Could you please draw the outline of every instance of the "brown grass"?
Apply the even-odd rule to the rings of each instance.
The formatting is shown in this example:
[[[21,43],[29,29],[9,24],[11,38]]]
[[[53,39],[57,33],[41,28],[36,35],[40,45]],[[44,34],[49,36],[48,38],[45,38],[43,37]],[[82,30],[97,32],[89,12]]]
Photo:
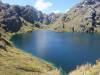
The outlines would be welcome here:
[[[100,61],[96,61],[98,62],[94,65],[88,64],[80,66],[82,67],[77,67],[77,69],[69,73],[69,75],[100,75]]]
[[[7,45],[6,47],[7,51],[4,50],[0,48],[0,75],[60,75],[60,71],[58,70],[54,67],[52,66],[54,65],[50,64],[45,61],[38,58],[34,56],[34,57],[31,55],[21,51],[21,50],[18,49],[14,47],[10,46]]]

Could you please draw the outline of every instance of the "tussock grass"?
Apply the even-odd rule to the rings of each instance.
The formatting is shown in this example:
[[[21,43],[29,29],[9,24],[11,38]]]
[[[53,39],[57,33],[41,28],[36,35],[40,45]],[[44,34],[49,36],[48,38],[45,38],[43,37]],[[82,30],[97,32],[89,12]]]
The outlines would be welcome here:
[[[100,61],[99,59],[95,65],[88,64],[84,65],[83,65],[79,67],[75,68],[77,69],[73,71],[68,74],[69,75],[100,75]]]
[[[6,47],[7,51],[4,50],[0,48],[0,75],[60,75],[60,71],[54,67],[53,66],[53,65],[48,63],[45,61],[38,58],[34,56],[34,57],[31,55],[21,51],[21,50],[18,49],[13,46],[11,46],[7,45]]]

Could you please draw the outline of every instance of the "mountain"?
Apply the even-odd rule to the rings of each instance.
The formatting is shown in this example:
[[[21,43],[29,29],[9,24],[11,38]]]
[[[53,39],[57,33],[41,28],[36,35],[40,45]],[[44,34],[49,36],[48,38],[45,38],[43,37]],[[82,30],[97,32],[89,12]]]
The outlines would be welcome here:
[[[1,2],[0,3],[0,26],[6,30],[6,31],[15,32],[19,31],[20,29],[22,30],[24,30],[22,29],[27,30],[26,28],[33,28],[35,27],[42,28],[46,27],[53,30],[60,31],[74,31],[89,32],[96,31],[94,32],[99,32],[100,30],[100,10],[99,12],[100,8],[100,0],[81,0],[83,1],[79,1],[81,2],[77,4],[71,9],[67,13],[61,14],[57,14],[53,13],[49,14],[42,13],[42,12],[37,10],[33,7],[28,5],[24,6],[14,5],[5,4]]]
[[[81,2],[77,4],[71,9],[69,10],[71,11],[69,11],[62,16],[61,18],[57,19],[57,21],[55,21],[51,27],[51,29],[53,29],[57,31],[77,31],[88,32],[90,29],[92,32],[92,28],[94,31],[98,31],[99,33],[100,29],[100,0],[82,0]]]
[[[37,10],[33,7],[28,5],[24,6],[14,5],[5,4],[1,2],[0,3],[0,24],[6,31],[17,32],[19,30],[20,30],[21,27],[23,27],[25,21],[26,22],[29,24],[30,22],[31,26],[35,26],[36,25],[36,27],[40,27],[38,26],[37,25],[38,23],[41,27],[41,24],[47,25],[53,23],[59,15],[55,15],[57,14],[52,13],[48,15],[43,13],[42,12]]]

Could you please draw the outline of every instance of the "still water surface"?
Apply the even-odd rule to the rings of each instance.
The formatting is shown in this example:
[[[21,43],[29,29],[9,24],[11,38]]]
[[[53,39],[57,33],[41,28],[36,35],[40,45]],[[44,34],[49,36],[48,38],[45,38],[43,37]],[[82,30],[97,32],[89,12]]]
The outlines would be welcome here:
[[[63,70],[68,72],[74,69],[78,65],[80,65],[88,63],[92,63],[94,64],[96,60],[100,58],[100,34],[94,34],[78,33],[74,33],[68,32],[60,33],[51,31],[47,31],[39,30],[37,31],[35,31],[28,33],[20,35],[16,35],[11,39],[15,45],[17,47],[27,52],[31,53],[36,56],[37,56],[54,64],[58,67],[62,67]]]

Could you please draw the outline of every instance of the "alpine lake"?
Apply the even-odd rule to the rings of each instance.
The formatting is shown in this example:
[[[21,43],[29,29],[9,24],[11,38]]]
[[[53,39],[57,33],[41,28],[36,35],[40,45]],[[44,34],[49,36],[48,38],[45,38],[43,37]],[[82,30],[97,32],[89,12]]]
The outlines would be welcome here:
[[[36,56],[42,59],[54,64],[56,67],[61,68],[63,68],[61,69],[67,72],[69,72],[73,70],[78,66],[89,63],[94,64],[96,63],[96,59],[97,61],[100,57],[100,34],[91,34],[76,32],[58,32],[42,30],[35,30],[37,31],[29,32],[24,34],[14,35],[11,40],[17,48],[18,48],[25,51],[26,52],[30,53],[34,56]]]

